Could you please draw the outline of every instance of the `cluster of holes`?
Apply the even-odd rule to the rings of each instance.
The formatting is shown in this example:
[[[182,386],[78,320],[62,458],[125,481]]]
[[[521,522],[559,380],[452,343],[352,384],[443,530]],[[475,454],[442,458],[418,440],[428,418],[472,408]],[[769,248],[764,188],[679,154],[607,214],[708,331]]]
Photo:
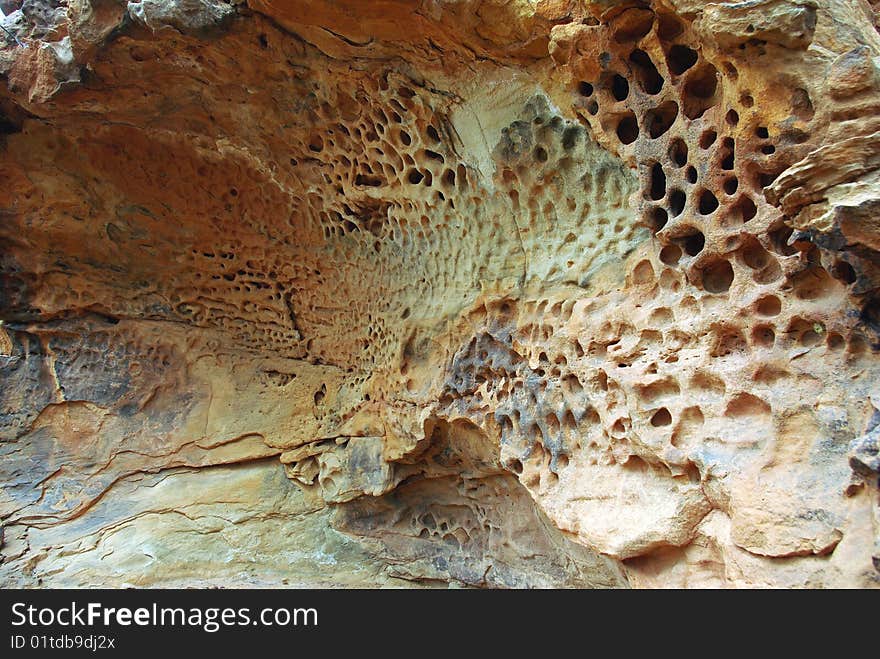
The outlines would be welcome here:
[[[808,131],[786,127],[777,135],[763,121],[750,91],[742,90],[732,102],[725,90],[740,79],[733,62],[714,63],[708,60],[685,24],[674,15],[642,9],[629,9],[610,21],[605,32],[598,33],[597,57],[600,73],[597,79],[577,78],[575,107],[592,127],[616,138],[623,153],[639,161],[644,190],[642,206],[644,222],[660,238],[663,262],[687,268],[691,280],[712,294],[729,292],[736,278],[731,258],[749,259],[751,254],[731,255],[739,246],[745,229],[768,244],[778,242],[767,229],[768,224],[779,225],[782,216],[765,202],[763,189],[772,183],[796,151],[790,150],[808,139]],[[781,279],[785,267],[780,258],[792,256],[797,251],[786,243],[754,271],[753,280],[762,285]],[[799,87],[792,92],[791,116],[804,122],[811,119],[809,96]],[[843,281],[856,276],[843,265],[834,274]],[[699,226],[701,245],[694,245],[696,231]]]
[[[435,509],[427,512],[421,512],[411,519],[411,526],[415,536],[421,539],[447,542],[459,547],[463,547],[470,542],[472,535],[482,529],[471,518],[458,519],[453,510],[448,510],[438,521],[437,517],[442,515],[441,510]]]
[[[725,96],[739,76],[734,64],[708,62],[679,19],[635,8],[621,13],[648,18],[622,20],[598,58],[600,74],[575,80],[576,105],[582,118],[619,145],[621,154],[636,161],[642,183],[641,198],[646,222],[658,236],[659,252],[635,264],[627,276],[642,302],[629,311],[638,321],[607,321],[600,327],[589,327],[591,314],[603,318],[600,309],[583,311],[582,324],[590,328],[565,342],[573,307],[563,302],[524,303],[519,325],[509,336],[490,323],[456,357],[453,370],[457,374],[446,401],[471,399],[468,409],[492,410],[501,433],[505,466],[531,488],[551,491],[572,461],[615,463],[631,469],[653,468],[644,457],[625,446],[637,429],[641,442],[678,447],[700,439],[705,418],[756,419],[771,432],[771,403],[704,367],[682,370],[681,359],[728,360],[743,373],[748,364],[756,383],[794,385],[795,375],[766,363],[766,350],[825,351],[853,356],[864,344],[841,328],[829,329],[822,320],[822,305],[833,306],[844,289],[859,279],[852,263],[838,258],[827,271],[808,253],[765,200],[762,188],[772,183],[784,167],[781,153],[791,145],[805,142],[801,136],[779,134],[764,124],[751,93],[744,90],[733,104]],[[554,150],[520,135],[536,168],[554,160]],[[715,311],[746,300],[737,320],[721,320]],[[672,475],[693,481],[701,476],[694,464],[679,464]],[[799,92],[800,120],[807,116],[808,99]],[[638,411],[627,406],[627,387],[636,393]],[[783,305],[783,294],[804,305]],[[510,197],[524,203],[521,189]],[[870,312],[880,321],[880,308]]]
[[[509,198],[516,225],[525,229],[520,235],[525,251],[540,250],[542,259],[529,259],[528,280],[548,281],[554,279],[580,284],[588,277],[595,258],[602,254],[625,251],[627,242],[644,232],[625,211],[624,200],[632,194],[633,179],[613,158],[586,139],[586,130],[577,122],[563,119],[549,104],[545,97],[538,95],[529,100],[520,118],[501,130],[501,141],[496,147],[498,189]]]
[[[367,241],[392,237],[400,229],[401,216],[409,214],[405,203],[391,200],[398,198],[422,204],[427,208],[441,206],[454,211],[458,195],[468,193],[469,177],[466,165],[455,158],[444,137],[443,119],[434,113],[416,90],[405,84],[392,88],[385,79],[377,93],[383,94],[383,103],[362,106],[346,92],[339,91],[336,108],[325,102],[306,145],[307,150],[329,166],[324,181],[338,192],[338,199],[318,199],[315,213],[326,240],[345,237]],[[290,162],[295,166],[302,160],[294,158]],[[355,201],[344,201],[347,196]]]

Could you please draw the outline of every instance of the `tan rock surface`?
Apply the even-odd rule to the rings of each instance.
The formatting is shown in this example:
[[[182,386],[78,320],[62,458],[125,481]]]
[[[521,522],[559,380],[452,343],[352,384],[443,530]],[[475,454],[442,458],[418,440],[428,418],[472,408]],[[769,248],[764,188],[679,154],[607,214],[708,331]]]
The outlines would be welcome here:
[[[880,582],[880,496],[877,488],[880,205],[880,36],[873,7],[856,0],[763,0],[751,3],[456,0],[443,2],[141,0],[41,0],[5,17],[0,69],[6,78],[0,102],[0,584],[20,586],[137,585],[621,587],[877,587]]]

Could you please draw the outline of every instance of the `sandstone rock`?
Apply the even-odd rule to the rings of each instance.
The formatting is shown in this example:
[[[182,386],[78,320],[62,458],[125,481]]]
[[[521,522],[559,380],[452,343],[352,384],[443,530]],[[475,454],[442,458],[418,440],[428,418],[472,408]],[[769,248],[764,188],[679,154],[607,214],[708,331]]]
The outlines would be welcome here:
[[[73,49],[77,59],[81,61],[88,61],[94,55],[94,48],[122,27],[126,14],[126,7],[114,0],[68,0],[67,12]]]
[[[24,16],[33,27],[36,35],[42,36],[52,31],[62,24],[66,18],[66,7],[65,3],[54,0],[23,0],[20,10]]]
[[[0,483],[0,584],[19,586],[131,586],[878,587],[880,546],[876,411],[880,337],[880,148],[880,36],[872,8],[849,0],[643,3],[254,0],[250,2],[73,0],[4,19],[23,44],[8,39],[0,54],[7,81],[0,98]]]
[[[794,49],[807,47],[811,41],[817,22],[817,4],[811,0],[804,1],[780,0],[753,0],[749,2],[737,3],[707,3],[699,20],[695,25],[698,32],[706,39],[713,39],[722,48],[733,48],[742,43],[757,40],[778,44],[784,47]]]
[[[876,428],[863,436],[853,440],[850,447],[851,453],[850,464],[854,471],[863,475],[869,476],[880,471],[880,437],[880,433]]]
[[[874,412],[870,420],[865,434],[852,440],[849,447],[849,464],[853,471],[860,476],[871,478],[875,477],[880,471],[880,410],[875,407]]]
[[[841,55],[832,64],[831,73],[826,84],[829,95],[835,98],[844,99],[876,88],[877,68],[872,56],[871,50],[866,46],[861,46]]]
[[[22,0],[3,0],[0,3],[0,12],[7,16],[21,8],[22,4]]]
[[[19,10],[14,10],[0,18],[0,26],[2,24],[4,41],[11,46],[13,44],[18,45],[20,42],[20,38],[27,34],[29,26],[25,15]],[[10,59],[10,65],[14,60]]]
[[[200,30],[214,26],[233,15],[235,10],[233,4],[222,0],[217,1],[209,0],[141,0],[137,2],[129,1],[127,8],[129,16],[155,31],[164,26],[170,26],[185,31],[191,31]]]

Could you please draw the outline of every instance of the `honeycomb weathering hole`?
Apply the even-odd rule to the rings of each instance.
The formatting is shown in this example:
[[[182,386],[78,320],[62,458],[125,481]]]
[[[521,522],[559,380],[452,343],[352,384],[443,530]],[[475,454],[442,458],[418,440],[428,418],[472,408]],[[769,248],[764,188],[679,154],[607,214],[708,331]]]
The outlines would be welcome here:
[[[627,79],[619,74],[615,74],[610,78],[609,89],[611,94],[616,101],[625,101],[629,95],[629,83]]]
[[[649,133],[652,139],[656,139],[666,133],[670,128],[678,116],[678,104],[673,101],[667,101],[656,108],[651,110],[646,113],[646,121]]]
[[[629,60],[636,76],[639,78],[641,85],[645,92],[651,95],[658,94],[663,87],[664,81],[650,57],[645,51],[638,49],[632,52],[629,56]]]
[[[684,167],[688,162],[688,153],[689,153],[687,144],[681,137],[676,137],[671,142],[669,150],[669,158],[677,167]]]
[[[666,177],[663,171],[662,165],[655,163],[651,169],[651,178],[650,197],[654,200],[659,200],[664,198],[666,193]]]
[[[695,231],[695,232],[685,237],[683,240],[684,251],[691,256],[695,256],[701,252],[705,245],[705,237],[703,233],[699,231]]]
[[[667,59],[669,68],[671,72],[677,75],[681,75],[696,64],[698,57],[698,53],[694,50],[687,46],[676,44],[670,48]]]
[[[617,126],[616,132],[619,139],[625,145],[632,144],[638,138],[639,132],[638,123],[634,113],[629,112],[621,118]]]
[[[699,193],[698,206],[699,213],[703,215],[709,215],[719,208],[719,202],[713,193],[707,189]]]
[[[684,210],[686,204],[687,198],[684,192],[679,189],[673,189],[669,195],[669,207],[670,213],[674,216],[680,216]]]
[[[709,293],[726,293],[730,288],[734,280],[734,272],[730,263],[725,260],[720,260],[702,268],[702,280],[703,286]]]

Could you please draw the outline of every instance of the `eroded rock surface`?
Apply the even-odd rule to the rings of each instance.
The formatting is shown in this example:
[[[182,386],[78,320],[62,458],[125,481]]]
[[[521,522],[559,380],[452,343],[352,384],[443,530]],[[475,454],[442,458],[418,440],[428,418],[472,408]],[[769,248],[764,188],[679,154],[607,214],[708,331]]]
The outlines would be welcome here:
[[[671,0],[643,3],[466,0],[441,2],[143,0],[28,0],[3,6],[0,189],[0,582],[6,585],[263,585],[581,587],[876,587],[880,582],[880,503],[877,486],[880,205],[880,36],[873,6],[856,0],[771,0],[734,4]]]

